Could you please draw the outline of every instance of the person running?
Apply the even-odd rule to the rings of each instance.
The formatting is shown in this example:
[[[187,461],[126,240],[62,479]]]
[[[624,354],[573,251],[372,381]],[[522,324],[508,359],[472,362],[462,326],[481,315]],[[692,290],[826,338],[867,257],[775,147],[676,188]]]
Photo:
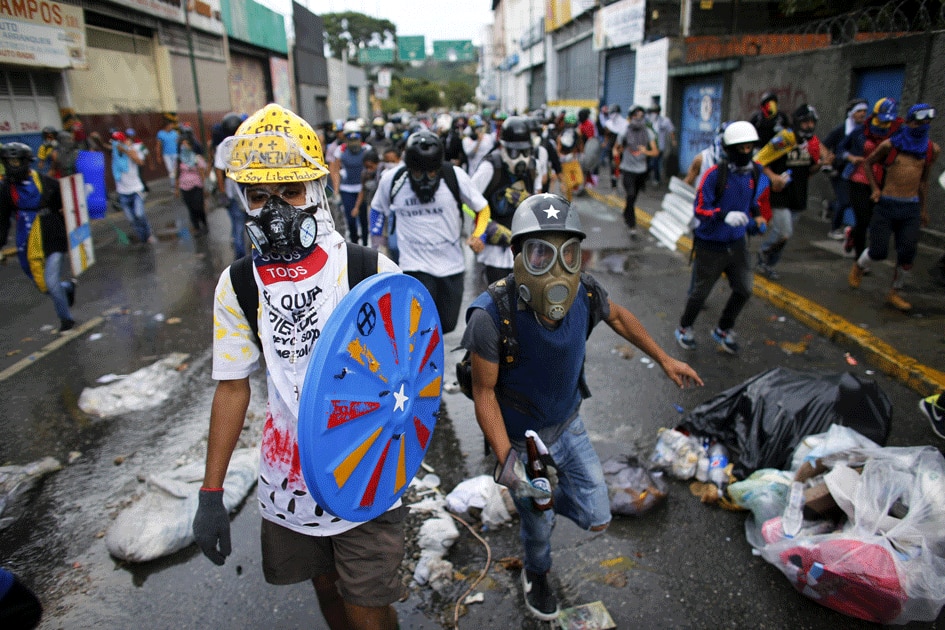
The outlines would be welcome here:
[[[171,182],[172,188],[175,184],[175,180],[177,171],[177,164],[179,149],[179,141],[180,137],[176,116],[171,114],[165,114],[163,128],[156,133],[156,147],[155,154],[161,156]]]
[[[312,583],[328,628],[397,629],[397,615],[391,605],[405,594],[397,573],[404,556],[404,506],[399,502],[378,517],[359,524],[334,516],[318,504],[299,469],[299,399],[304,377],[327,370],[327,366],[310,364],[323,327],[350,291],[348,266],[384,273],[399,271],[387,258],[348,242],[335,230],[325,188],[328,171],[317,136],[309,124],[293,112],[272,103],[250,116],[236,133],[219,146],[230,179],[240,184],[240,200],[250,217],[253,232],[266,238],[254,242],[253,258],[245,258],[251,280],[239,283],[229,267],[221,274],[214,297],[213,378],[218,381],[211,408],[205,472],[192,529],[197,544],[207,558],[221,566],[232,551],[229,515],[223,501],[223,486],[230,458],[244,425],[251,393],[249,377],[265,360],[268,402],[261,443],[256,499],[262,519],[261,539],[263,576],[268,584]],[[242,304],[251,301],[255,306],[247,317]],[[272,152],[256,150],[264,144],[273,148]]]
[[[854,256],[858,259],[866,247],[866,239],[874,205],[871,196],[872,192],[864,170],[863,163],[870,154],[901,125],[902,120],[897,116],[897,102],[891,98],[882,98],[876,102],[869,120],[854,129],[843,139],[838,147],[840,163],[844,165],[839,178],[846,184],[847,197],[854,214],[854,224],[845,230],[843,247],[845,252],[854,252]],[[847,280],[852,288],[858,288],[860,279],[852,268]],[[882,164],[873,164],[874,176],[878,182],[882,177]]]
[[[577,116],[572,113],[566,113],[563,117],[561,130],[556,139],[556,148],[562,165],[561,189],[565,198],[570,202],[574,195],[582,190],[585,182],[581,164],[581,156],[583,152],[583,136],[577,127],[578,121]]]
[[[175,196],[183,197],[195,235],[201,236],[207,233],[207,222],[205,210],[204,185],[204,180],[207,174],[207,161],[194,150],[193,141],[189,135],[183,135],[180,141],[179,150],[178,171],[175,180]]]
[[[240,201],[240,192],[238,184],[233,179],[226,177],[227,164],[225,163],[223,154],[218,149],[214,155],[214,162],[218,191],[225,201],[227,211],[231,225],[231,243],[236,260],[246,255],[245,234],[246,214]],[[242,115],[232,112],[225,115],[220,123],[220,131],[221,143],[230,137],[234,136],[244,119]]]
[[[759,249],[757,266],[759,271],[772,280],[780,279],[780,275],[775,269],[792,234],[801,212],[807,208],[809,178],[824,164],[832,162],[832,154],[823,151],[815,131],[818,118],[816,110],[808,104],[802,104],[795,110],[791,127],[779,131],[754,157],[754,161],[762,165],[765,173],[772,183],[772,218],[768,225],[769,230]]]
[[[115,180],[119,202],[125,215],[135,232],[140,242],[152,245],[157,243],[146,214],[144,203],[145,185],[141,179],[139,167],[144,163],[144,158],[135,146],[132,138],[128,137],[124,132],[117,131],[112,134],[112,173]]]
[[[733,355],[741,351],[733,330],[736,319],[752,294],[753,277],[746,238],[748,233],[758,230],[771,215],[768,178],[752,160],[752,153],[759,134],[748,121],[736,121],[728,125],[723,134],[724,160],[710,169],[700,181],[694,204],[694,214],[699,223],[693,233],[692,276],[685,307],[674,335],[679,345],[686,350],[693,350],[697,347],[693,325],[718,279],[725,273],[732,292],[724,307],[712,337],[722,351]]]
[[[533,147],[527,120],[520,116],[511,116],[504,121],[500,134],[499,150],[489,154],[472,176],[472,181],[488,202],[492,220],[507,229],[511,227],[512,218],[518,205],[529,196],[542,190],[541,180],[533,153]],[[489,243],[487,234],[483,234],[486,239],[484,248],[477,256],[477,261],[485,266],[486,285],[505,277],[511,272],[513,259],[509,243]]]
[[[70,310],[75,298],[76,280],[61,280],[62,268],[69,250],[59,182],[48,175],[42,175],[30,167],[33,159],[32,149],[28,145],[17,142],[9,142],[0,147],[0,158],[6,174],[0,184],[0,249],[7,243],[11,219],[15,219],[15,234],[17,253],[23,271],[41,293],[48,293],[60,322],[59,332],[69,331],[76,325]]]
[[[515,254],[514,272],[480,295],[467,310],[462,346],[471,352],[472,388],[476,419],[496,458],[494,481],[509,488],[519,514],[523,557],[521,576],[525,606],[530,615],[547,622],[555,619],[561,611],[547,575],[552,568],[551,539],[557,515],[566,517],[584,530],[599,532],[606,530],[611,519],[609,496],[600,463],[581,415],[581,401],[590,394],[584,381],[585,340],[596,324],[604,320],[615,332],[653,358],[678,387],[704,384],[694,369],[664,352],[630,311],[610,300],[605,290],[591,275],[581,273],[581,241],[586,237],[576,210],[561,195],[537,194],[519,204],[512,221],[512,247]],[[526,470],[526,431],[534,431],[547,448],[548,490],[537,488]],[[512,354],[503,339],[502,311],[510,313],[516,351]],[[553,501],[552,509],[539,510],[532,501]],[[501,310],[496,299],[507,305]]]
[[[385,171],[372,202],[371,217],[372,235],[381,236],[388,219],[395,218],[399,263],[404,272],[418,279],[428,290],[437,308],[444,334],[454,330],[458,319],[462,298],[465,265],[462,247],[463,204],[468,205],[476,214],[475,229],[465,242],[477,254],[485,246],[481,238],[490,220],[488,204],[469,177],[462,169],[444,161],[443,147],[438,135],[429,131],[417,131],[408,136],[404,153],[404,167]]]
[[[645,186],[648,169],[647,160],[659,154],[654,134],[646,127],[644,118],[645,109],[638,105],[632,108],[628,115],[628,124],[625,130],[617,139],[613,150],[615,163],[619,162],[619,167],[626,198],[623,216],[631,237],[635,238],[637,234],[636,223],[635,204],[637,197]]]
[[[361,179],[366,151],[363,144],[360,127],[356,121],[347,121],[344,126],[344,141],[336,153],[336,158],[330,164],[330,171],[333,190],[339,191],[347,223],[349,241],[368,245],[368,213],[356,213],[356,201],[361,188]]]
[[[930,171],[940,152],[940,147],[929,139],[929,130],[936,111],[933,107],[925,103],[913,105],[909,110],[902,127],[887,140],[883,141],[864,161],[864,170],[871,189],[871,198],[875,205],[869,229],[869,246],[857,260],[851,273],[857,283],[873,262],[888,258],[890,237],[895,236],[896,265],[891,288],[885,299],[886,303],[903,312],[911,311],[912,306],[901,294],[916,257],[921,227],[928,224],[928,214],[926,205]],[[886,174],[881,183],[876,179],[872,165],[883,164]]]

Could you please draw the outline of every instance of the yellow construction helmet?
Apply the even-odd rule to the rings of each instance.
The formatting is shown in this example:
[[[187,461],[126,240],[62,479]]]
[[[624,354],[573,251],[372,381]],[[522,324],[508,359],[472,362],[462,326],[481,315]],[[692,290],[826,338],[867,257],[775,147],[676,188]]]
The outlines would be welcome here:
[[[311,126],[303,119],[291,111],[276,104],[269,104],[246,119],[238,128],[235,135],[225,140],[220,146],[228,177],[242,184],[281,183],[317,180],[328,173],[320,141]]]

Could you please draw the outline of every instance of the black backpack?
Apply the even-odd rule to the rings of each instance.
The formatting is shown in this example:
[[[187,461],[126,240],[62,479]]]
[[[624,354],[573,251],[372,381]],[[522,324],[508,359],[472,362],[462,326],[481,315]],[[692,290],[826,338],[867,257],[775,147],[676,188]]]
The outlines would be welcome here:
[[[230,267],[230,279],[237,297],[238,303],[248,322],[253,334],[253,340],[261,350],[262,346],[258,331],[258,322],[256,316],[259,304],[259,294],[253,272],[252,254],[248,254],[235,261]],[[377,250],[352,243],[347,243],[348,283],[351,289],[361,281],[377,272],[378,258]]]

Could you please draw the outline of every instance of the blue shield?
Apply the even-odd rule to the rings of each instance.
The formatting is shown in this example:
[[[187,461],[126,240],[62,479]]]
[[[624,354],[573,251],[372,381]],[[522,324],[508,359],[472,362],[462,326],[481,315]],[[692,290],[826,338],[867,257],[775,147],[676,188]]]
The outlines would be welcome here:
[[[398,500],[417,471],[430,443],[439,410],[444,366],[444,344],[439,317],[431,296],[419,281],[405,274],[377,274],[359,283],[341,301],[324,326],[309,366],[300,399],[298,438],[301,469],[310,492],[322,508],[335,516],[354,522],[368,521],[382,514]]]

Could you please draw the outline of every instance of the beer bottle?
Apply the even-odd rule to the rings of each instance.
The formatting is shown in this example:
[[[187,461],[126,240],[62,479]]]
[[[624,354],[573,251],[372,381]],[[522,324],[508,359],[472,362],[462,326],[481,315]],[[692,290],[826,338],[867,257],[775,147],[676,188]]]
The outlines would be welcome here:
[[[526,439],[527,459],[527,471],[533,486],[537,488],[551,493],[551,487],[546,467],[540,456],[539,448],[536,440],[537,435],[533,430],[528,430],[525,434]],[[549,496],[548,498],[533,498],[532,501],[535,508],[543,511],[553,508],[553,498]]]

